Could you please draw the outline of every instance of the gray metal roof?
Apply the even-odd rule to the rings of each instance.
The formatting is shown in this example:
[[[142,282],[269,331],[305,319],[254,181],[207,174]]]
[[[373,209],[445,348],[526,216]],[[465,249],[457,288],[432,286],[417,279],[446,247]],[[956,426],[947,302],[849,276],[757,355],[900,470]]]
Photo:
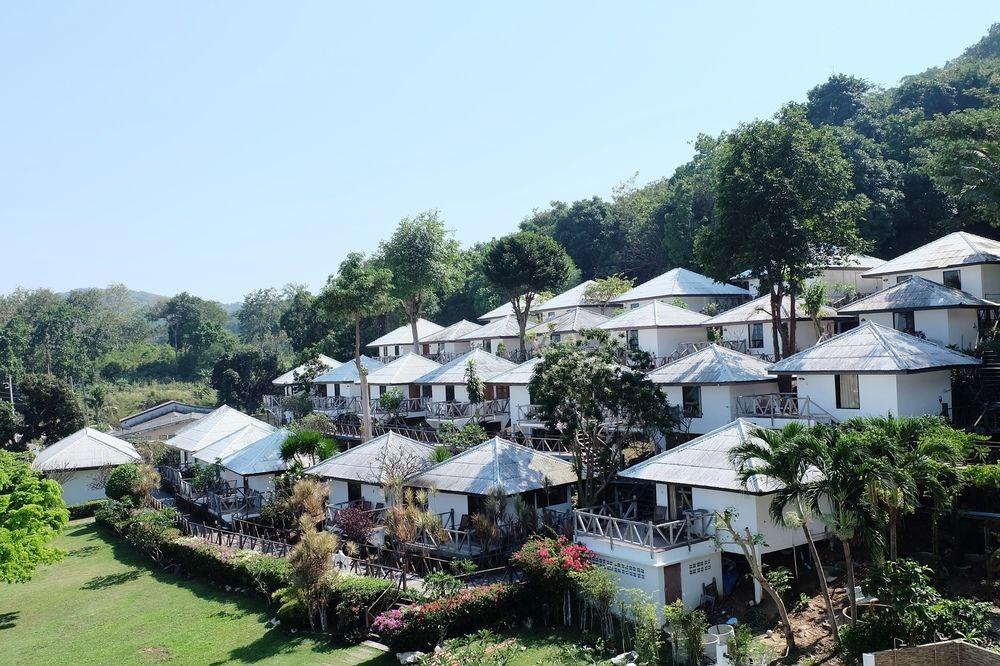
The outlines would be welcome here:
[[[535,356],[527,361],[518,365],[511,369],[493,376],[486,383],[505,385],[528,385],[533,375],[535,367],[544,359],[540,356]]]
[[[257,424],[249,423],[236,430],[202,447],[194,453],[194,458],[204,463],[210,464],[227,457],[266,436],[272,433],[274,429],[270,427],[264,428]]]
[[[477,374],[485,381],[502,372],[514,368],[515,364],[481,349],[476,348],[429,372],[413,381],[412,383],[421,384],[466,384],[466,369],[470,359],[475,361]]]
[[[997,304],[973,296],[965,292],[936,283],[921,277],[915,277],[892,285],[843,307],[839,309],[839,314],[858,314],[899,310],[921,310],[947,308],[979,308],[996,307]]]
[[[292,433],[288,430],[283,428],[261,438],[229,456],[221,460],[221,464],[225,469],[242,476],[279,473],[289,469],[291,461],[284,461],[281,456],[281,447],[284,442]]]
[[[504,317],[515,315],[514,310],[509,300],[507,300],[491,310],[478,317],[479,321],[490,321]],[[536,294],[533,299],[531,308],[529,308],[529,313],[537,313],[546,301],[542,296]]]
[[[421,338],[420,343],[454,342],[466,334],[472,332],[482,326],[464,319],[449,326]]]
[[[781,486],[769,478],[751,477],[745,487],[738,479],[737,471],[730,461],[730,451],[751,439],[750,433],[759,427],[741,418],[728,424],[622,471],[619,476],[658,483],[673,484],[765,495],[776,490]]]
[[[710,318],[704,314],[657,300],[634,309],[629,309],[601,324],[597,327],[606,330],[622,330],[652,328],[687,327],[704,327],[704,322]]]
[[[89,427],[80,430],[42,449],[31,463],[33,469],[50,472],[68,470],[97,468],[109,466],[116,466],[140,460],[140,455],[131,443]]]
[[[744,324],[756,322],[771,322],[770,303],[770,295],[765,295],[707,319],[704,323],[705,326],[714,326]],[[798,321],[810,321],[809,315],[805,311],[803,299],[797,297],[795,307]],[[786,297],[782,300],[781,311],[783,321],[789,317],[791,309],[791,297]],[[822,319],[837,318],[837,311],[831,307],[823,306],[820,313]]]
[[[294,384],[298,382],[301,374],[307,370],[312,360],[296,367],[272,380],[272,384],[281,386]],[[317,361],[322,366],[329,369],[333,369],[340,366],[341,362],[320,353],[313,361]]]
[[[439,363],[420,355],[410,352],[397,359],[368,373],[368,380],[371,384],[392,385],[409,384],[425,374],[437,368],[441,367]]]
[[[223,405],[197,421],[177,432],[173,437],[166,441],[167,446],[193,453],[248,424],[252,424],[270,432],[274,431],[273,427],[264,422],[232,408],[227,405]]]
[[[608,321],[608,317],[598,313],[580,307],[576,307],[563,314],[530,327],[527,331],[537,334],[546,334],[553,333],[557,334],[577,332],[595,328]]]
[[[533,311],[539,313],[561,309],[565,309],[584,306],[593,306],[597,304],[590,301],[585,297],[585,293],[588,287],[593,284],[594,280],[587,280],[575,286],[552,297],[541,304],[533,308]]]
[[[868,321],[855,328],[831,338],[774,364],[769,369],[772,373],[795,374],[820,373],[848,373],[852,374],[875,373],[899,374],[979,365],[980,360],[932,342]]]
[[[863,277],[870,277],[947,268],[957,266],[990,263],[1000,263],[1000,242],[965,232],[954,232],[902,255],[864,273]]]
[[[512,314],[492,321],[457,338],[457,340],[464,341],[469,341],[502,338],[515,338],[519,337],[519,326],[515,316]]]
[[[429,488],[444,492],[479,495],[485,495],[495,488],[501,488],[507,496],[553,486],[574,483],[578,480],[572,463],[498,437],[489,440],[432,467],[406,481],[407,486]]]
[[[305,473],[320,477],[362,482],[381,485],[386,481],[386,475],[404,472],[411,474],[427,468],[435,447],[390,431],[365,443],[331,457],[310,468],[306,469]]]
[[[370,342],[365,346],[369,347],[403,345],[412,345],[413,341],[413,335],[410,323],[406,323],[376,339]],[[422,318],[418,318],[417,323],[417,332],[418,340],[432,333],[442,330],[443,327],[435,323]]]
[[[712,344],[698,351],[680,358],[648,373],[647,377],[654,383],[660,385],[697,385],[736,384],[769,381],[777,381],[777,377],[767,372],[770,364],[754,357],[716,344]]]
[[[340,383],[350,383],[359,381],[359,375],[356,364],[353,359],[344,363],[340,366],[315,378],[312,383],[321,383],[325,384]],[[361,354],[360,359],[361,365],[370,373],[384,366],[382,362]]]
[[[612,300],[612,302],[623,303],[639,300],[682,297],[689,296],[748,296],[749,292],[742,288],[716,281],[704,275],[682,268],[676,268],[639,285]]]
[[[836,264],[828,261],[817,267],[826,270],[854,270],[865,271],[880,266],[885,263],[885,260],[867,255],[853,254],[849,254]],[[750,271],[746,270],[741,273],[733,277],[734,280],[747,279],[751,277]]]

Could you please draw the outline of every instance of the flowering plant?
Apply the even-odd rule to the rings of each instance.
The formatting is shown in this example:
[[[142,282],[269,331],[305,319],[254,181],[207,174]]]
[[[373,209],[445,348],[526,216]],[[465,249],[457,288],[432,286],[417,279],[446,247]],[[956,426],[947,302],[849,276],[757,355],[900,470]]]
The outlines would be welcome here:
[[[593,553],[585,546],[571,543],[564,536],[556,538],[535,538],[528,541],[512,558],[515,563],[522,568],[530,579],[552,583],[569,583],[569,574],[573,572],[583,572],[592,568]]]

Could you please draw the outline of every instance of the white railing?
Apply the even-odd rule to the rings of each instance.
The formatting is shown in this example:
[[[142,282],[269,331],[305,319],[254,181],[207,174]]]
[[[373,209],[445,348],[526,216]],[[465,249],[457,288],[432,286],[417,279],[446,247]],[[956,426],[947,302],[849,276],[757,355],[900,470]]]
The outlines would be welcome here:
[[[774,393],[743,396],[738,396],[736,404],[737,417],[770,419],[773,426],[776,421],[788,419],[804,421],[809,424],[818,423],[833,423],[838,420],[831,414],[811,401],[808,397],[801,397],[796,394],[788,393]]]
[[[710,514],[702,513],[678,520],[659,523],[648,521],[644,522],[592,512],[588,510],[574,510],[574,531],[577,536],[584,536],[608,540],[612,547],[617,543],[650,550],[651,557],[655,551],[687,546],[709,539]]]
[[[470,418],[477,415],[481,418],[507,414],[509,410],[509,399],[495,399],[476,404],[468,402],[447,401],[441,402],[429,402],[426,406],[427,417],[442,419]]]
[[[315,411],[341,412],[356,412],[360,410],[360,398],[356,396],[310,396]]]
[[[394,413],[411,414],[426,411],[427,405],[431,399],[424,397],[416,398],[404,398],[401,402],[398,410],[383,410],[380,398],[372,398],[370,404],[372,413],[380,414],[385,413]]]

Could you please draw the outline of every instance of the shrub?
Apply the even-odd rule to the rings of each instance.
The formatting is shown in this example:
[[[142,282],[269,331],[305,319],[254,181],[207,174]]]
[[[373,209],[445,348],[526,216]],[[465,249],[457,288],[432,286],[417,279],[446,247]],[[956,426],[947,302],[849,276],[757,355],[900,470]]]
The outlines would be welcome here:
[[[71,520],[93,517],[96,511],[107,503],[109,500],[94,500],[68,507],[69,515]]]
[[[344,539],[359,545],[366,545],[375,526],[371,518],[370,514],[357,507],[352,506],[340,510],[336,516],[336,522]]]
[[[335,587],[331,605],[334,609],[338,634],[345,640],[351,642],[364,638],[365,624],[365,612],[377,598],[393,585],[388,580],[357,576],[343,576],[338,581]]]
[[[456,635],[465,634],[485,626],[493,626],[513,618],[520,590],[515,586],[503,583],[493,585],[464,589],[449,597],[381,614],[375,621],[375,628],[393,651],[428,650],[449,634]]]
[[[105,488],[105,493],[111,500],[119,500],[133,495],[133,489],[139,477],[139,471],[138,464],[132,463],[128,463],[120,466],[113,470],[106,481]]]
[[[208,544],[196,537],[175,539],[164,547],[164,555],[171,561],[179,565],[185,570],[218,583],[240,587],[251,587],[268,597],[289,584],[288,571],[288,564],[286,559],[249,551],[222,547]]]
[[[104,502],[101,506],[96,508],[94,514],[96,521],[120,533],[130,516],[133,508],[130,501],[109,500]]]

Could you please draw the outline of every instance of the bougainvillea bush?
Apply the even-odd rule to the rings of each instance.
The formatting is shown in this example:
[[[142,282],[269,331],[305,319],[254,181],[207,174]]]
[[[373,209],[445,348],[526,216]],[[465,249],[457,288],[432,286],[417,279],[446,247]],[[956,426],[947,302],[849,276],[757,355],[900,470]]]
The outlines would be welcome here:
[[[526,585],[524,593],[526,610],[545,624],[556,622],[564,625],[571,614],[571,600],[575,590],[574,577],[593,570],[593,553],[586,546],[575,544],[562,536],[555,538],[532,538],[512,558],[513,563],[524,571]]]
[[[448,597],[400,609],[385,611],[374,620],[374,628],[393,651],[429,650],[447,636],[464,634],[485,627],[494,627],[499,623],[512,620],[519,603],[520,586],[502,583],[464,589]]]

